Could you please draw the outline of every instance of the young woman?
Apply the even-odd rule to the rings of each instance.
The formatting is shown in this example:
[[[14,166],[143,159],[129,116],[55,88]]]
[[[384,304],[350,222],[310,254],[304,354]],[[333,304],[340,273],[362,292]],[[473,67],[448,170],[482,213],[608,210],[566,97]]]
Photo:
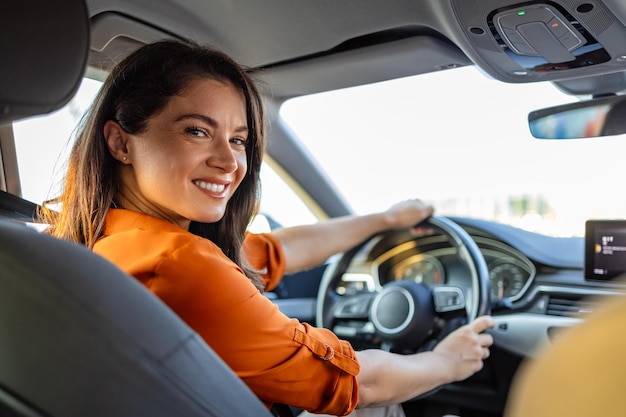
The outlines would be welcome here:
[[[397,404],[445,383],[465,379],[482,367],[492,341],[483,331],[492,325],[492,318],[483,317],[449,335],[431,352],[403,356],[375,350],[357,352],[327,329],[316,328],[285,316],[260,292],[277,284],[285,271],[304,268],[325,260],[330,254],[349,248],[376,231],[413,226],[432,214],[432,208],[418,200],[403,202],[385,212],[361,217],[348,217],[263,235],[246,235],[246,229],[258,206],[260,168],[263,155],[265,128],[262,101],[257,88],[245,70],[223,53],[190,42],[162,41],[143,47],[125,58],[110,74],[80,129],[70,157],[59,213],[44,211],[52,235],[85,244],[145,284],[206,340],[209,344],[266,404],[283,403],[314,412],[345,415],[358,408]]]

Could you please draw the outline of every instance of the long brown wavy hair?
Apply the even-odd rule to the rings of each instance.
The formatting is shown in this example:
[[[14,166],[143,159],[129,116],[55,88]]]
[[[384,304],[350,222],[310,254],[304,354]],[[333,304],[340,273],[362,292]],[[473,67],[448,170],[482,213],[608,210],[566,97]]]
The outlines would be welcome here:
[[[48,233],[56,237],[73,241],[91,248],[101,236],[107,211],[116,205],[121,182],[118,170],[119,164],[109,153],[104,135],[104,125],[109,120],[117,121],[127,133],[136,134],[144,132],[149,119],[163,109],[171,98],[181,93],[190,82],[206,78],[228,83],[241,91],[245,97],[249,134],[246,146],[248,172],[229,202],[222,220],[214,223],[191,222],[190,232],[209,239],[219,246],[228,257],[244,269],[249,277],[259,286],[256,275],[243,264],[242,245],[248,224],[258,208],[260,192],[259,176],[265,143],[265,118],[262,100],[256,84],[247,70],[221,51],[187,40],[163,40],[142,47],[130,54],[115,67],[104,83],[90,109],[81,120],[69,158],[68,166],[60,196],[43,205],[39,215],[42,222],[49,224]],[[50,202],[60,206],[59,210],[51,208]]]

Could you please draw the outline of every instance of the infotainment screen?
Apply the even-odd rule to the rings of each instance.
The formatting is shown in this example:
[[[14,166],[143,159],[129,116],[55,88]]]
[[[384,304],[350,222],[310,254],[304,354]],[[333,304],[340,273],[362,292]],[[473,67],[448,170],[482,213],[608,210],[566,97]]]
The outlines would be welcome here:
[[[609,280],[626,273],[626,220],[589,220],[586,222],[585,235],[585,279],[590,280]]]

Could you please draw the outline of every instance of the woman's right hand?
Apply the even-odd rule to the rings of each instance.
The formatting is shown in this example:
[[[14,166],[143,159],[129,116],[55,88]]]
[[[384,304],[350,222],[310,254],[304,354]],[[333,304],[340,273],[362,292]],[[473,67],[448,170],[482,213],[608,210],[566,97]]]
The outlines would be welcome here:
[[[433,353],[442,358],[450,373],[450,382],[463,380],[482,369],[484,360],[488,358],[490,354],[489,348],[493,343],[493,337],[484,331],[495,326],[495,322],[491,316],[481,316],[472,322],[457,329],[451,333],[445,338],[433,349]]]
[[[365,350],[356,352],[362,370],[357,377],[359,385],[359,407],[378,407],[402,402],[416,397],[442,385],[468,378],[483,367],[483,360],[489,356],[489,348],[493,343],[492,335],[483,332],[495,325],[491,316],[481,316],[472,322],[455,330],[446,337],[431,351],[406,355],[391,353],[376,349]]]

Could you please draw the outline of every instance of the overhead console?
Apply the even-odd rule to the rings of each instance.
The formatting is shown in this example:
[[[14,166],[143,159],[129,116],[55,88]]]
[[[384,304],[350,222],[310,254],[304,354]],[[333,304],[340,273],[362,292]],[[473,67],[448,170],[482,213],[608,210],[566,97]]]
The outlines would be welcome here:
[[[489,18],[501,41],[506,45],[505,51],[514,60],[529,70],[534,70],[541,66],[546,66],[545,71],[556,70],[552,64],[559,64],[573,67],[578,60],[578,65],[586,65],[603,62],[610,60],[610,56],[596,40],[587,32],[579,29],[577,23],[572,16],[567,17],[554,6],[547,4],[536,4],[502,11]],[[596,57],[590,53],[594,51],[602,51]],[[536,59],[526,59],[532,56]]]
[[[472,47],[471,51],[465,51],[470,58],[495,78],[508,82],[551,81],[616,72],[626,70],[626,29],[601,0],[580,1],[576,0],[513,2],[498,0],[452,0],[455,15]]]

